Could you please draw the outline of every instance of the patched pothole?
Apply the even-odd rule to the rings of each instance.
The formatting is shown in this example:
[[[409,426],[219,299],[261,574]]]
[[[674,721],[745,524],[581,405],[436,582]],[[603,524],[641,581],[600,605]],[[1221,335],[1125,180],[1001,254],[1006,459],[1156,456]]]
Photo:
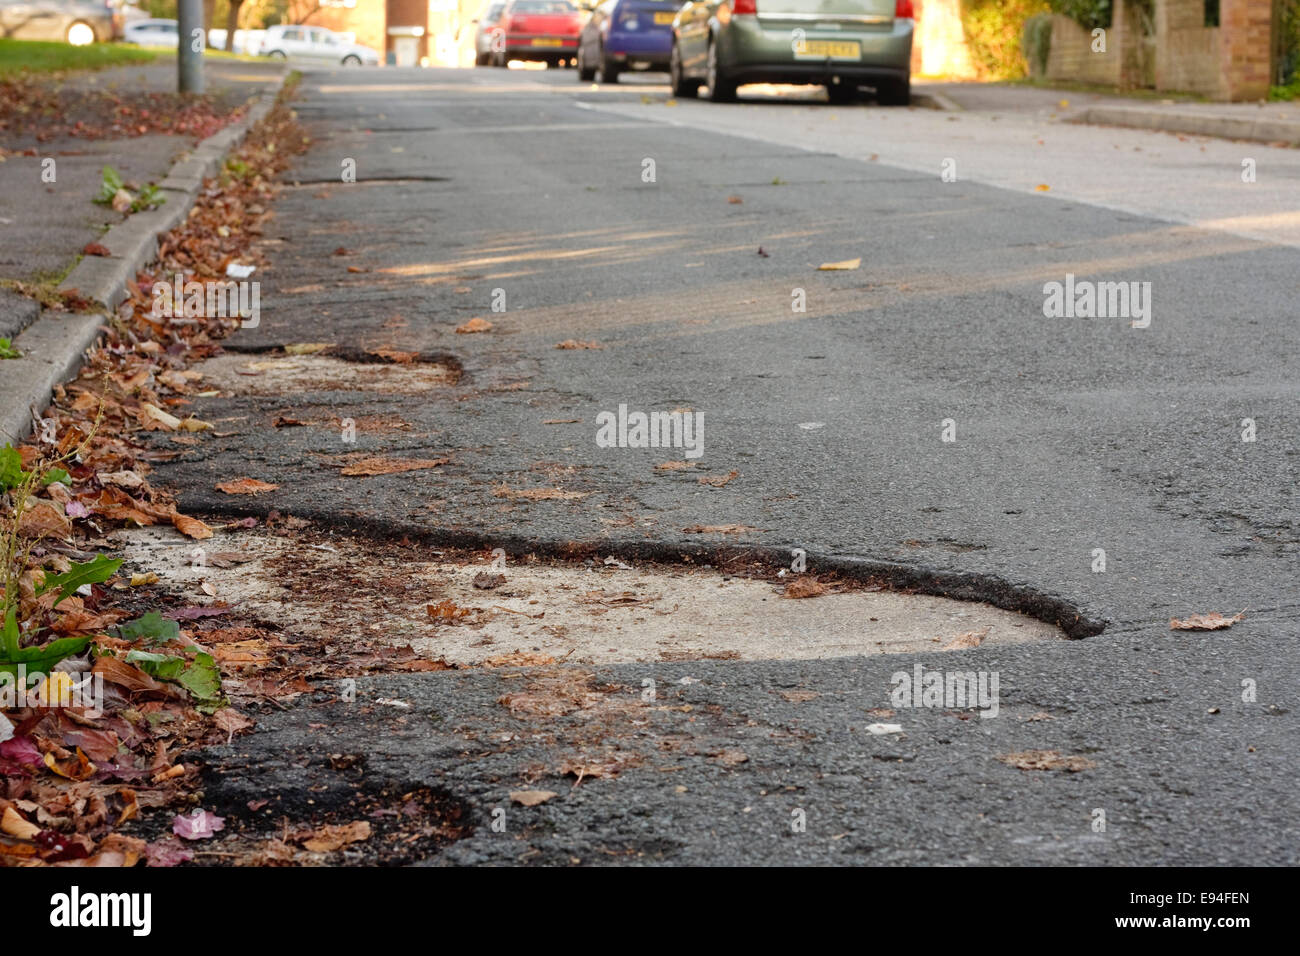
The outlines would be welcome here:
[[[228,352],[196,365],[193,370],[201,373],[200,387],[205,390],[214,389],[231,396],[283,396],[316,392],[354,391],[408,395],[441,390],[455,384],[459,378],[459,370],[444,363],[416,361],[353,361],[327,354],[289,355],[232,353]]]
[[[812,659],[890,653],[922,653],[1068,639],[1059,628],[1027,616],[980,603],[892,591],[861,582],[779,572],[760,564],[733,567],[730,573],[680,565],[627,563],[611,558],[589,564],[531,559],[494,567],[491,556],[361,540],[303,529],[278,533],[258,529],[221,532],[198,545],[162,528],[119,532],[117,543],[134,563],[194,604],[229,603],[290,633],[301,630],[324,642],[377,639],[456,666],[562,661],[594,664],[697,659]],[[817,596],[789,597],[804,591]]]

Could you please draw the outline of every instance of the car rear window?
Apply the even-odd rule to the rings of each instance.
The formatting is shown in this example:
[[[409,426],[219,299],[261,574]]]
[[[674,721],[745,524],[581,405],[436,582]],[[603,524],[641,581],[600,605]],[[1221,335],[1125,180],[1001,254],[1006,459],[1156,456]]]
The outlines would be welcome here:
[[[524,14],[560,14],[576,12],[576,7],[565,0],[520,0],[513,5],[512,12]]]
[[[758,9],[760,14],[778,15],[782,13],[817,14],[833,19],[837,16],[856,16],[867,15],[892,17],[895,10],[895,0],[758,0]]]

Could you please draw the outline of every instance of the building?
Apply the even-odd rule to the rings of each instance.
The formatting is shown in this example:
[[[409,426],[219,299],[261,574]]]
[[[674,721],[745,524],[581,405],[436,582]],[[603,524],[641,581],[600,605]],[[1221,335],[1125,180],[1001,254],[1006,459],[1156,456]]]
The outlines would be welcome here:
[[[404,66],[431,65],[451,66],[464,65],[464,50],[472,50],[473,35],[472,22],[481,0],[321,0],[299,9],[291,8],[290,16],[297,21],[355,35],[357,42],[381,51],[389,64]]]

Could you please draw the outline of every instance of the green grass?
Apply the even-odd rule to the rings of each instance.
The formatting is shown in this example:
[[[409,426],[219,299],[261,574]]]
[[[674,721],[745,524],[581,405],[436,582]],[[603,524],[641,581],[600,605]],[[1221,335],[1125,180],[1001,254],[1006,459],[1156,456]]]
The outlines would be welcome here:
[[[93,44],[79,47],[61,42],[31,41],[0,38],[0,78],[25,73],[91,69],[151,62],[160,55],[160,51],[124,44]]]
[[[1286,85],[1271,87],[1269,97],[1270,101],[1289,101],[1300,100],[1300,73]]]

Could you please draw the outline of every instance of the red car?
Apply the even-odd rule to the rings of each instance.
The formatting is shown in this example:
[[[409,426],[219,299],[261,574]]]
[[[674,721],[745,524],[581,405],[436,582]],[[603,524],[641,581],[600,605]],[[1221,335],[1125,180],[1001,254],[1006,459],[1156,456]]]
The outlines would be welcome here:
[[[572,64],[576,55],[579,35],[583,20],[582,13],[569,0],[509,0],[497,24],[497,34],[493,37],[492,52],[494,66],[504,67],[511,60],[544,61],[551,65]]]

